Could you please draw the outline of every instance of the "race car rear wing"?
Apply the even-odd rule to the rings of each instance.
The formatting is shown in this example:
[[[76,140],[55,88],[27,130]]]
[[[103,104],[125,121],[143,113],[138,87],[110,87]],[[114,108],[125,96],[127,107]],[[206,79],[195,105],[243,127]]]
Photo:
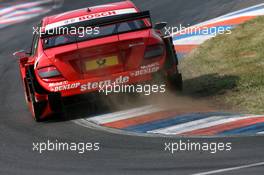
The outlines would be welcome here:
[[[58,35],[62,35],[65,30],[65,28],[72,29],[70,28],[89,27],[99,27],[116,24],[124,22],[129,21],[144,19],[148,19],[148,21],[149,25],[142,29],[152,28],[152,23],[149,11],[142,11],[144,12],[133,13],[118,15],[111,16],[100,18],[90,20],[76,23],[72,24],[66,25],[48,30],[41,34],[40,38],[45,38]],[[56,33],[53,32],[56,31]]]

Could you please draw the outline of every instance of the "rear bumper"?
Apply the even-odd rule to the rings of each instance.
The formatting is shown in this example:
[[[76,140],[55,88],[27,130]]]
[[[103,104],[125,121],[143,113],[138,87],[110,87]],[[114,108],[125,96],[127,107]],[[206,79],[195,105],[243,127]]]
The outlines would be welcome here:
[[[47,93],[43,94],[37,94],[36,97],[38,101],[48,100],[48,95],[51,94],[60,94],[60,97],[68,97],[83,94],[94,92],[98,91],[104,87],[113,85],[128,84],[135,84],[148,81],[152,79],[152,74],[156,73],[157,72],[162,68],[159,63],[154,63],[149,65],[141,67],[141,69],[134,71],[128,71],[114,74],[105,76],[103,77],[96,77],[94,78],[75,81],[67,81],[52,83],[47,83],[42,81],[37,78],[40,85],[45,89]]]

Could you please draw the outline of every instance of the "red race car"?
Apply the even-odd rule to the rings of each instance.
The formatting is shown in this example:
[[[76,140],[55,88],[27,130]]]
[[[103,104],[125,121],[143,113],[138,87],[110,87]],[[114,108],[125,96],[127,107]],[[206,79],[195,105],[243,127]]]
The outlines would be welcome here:
[[[166,22],[156,23],[153,28],[149,11],[140,11],[131,1],[124,1],[81,9],[43,18],[38,26],[34,27],[34,34],[30,54],[23,51],[19,51],[13,54],[20,58],[19,63],[20,70],[25,92],[26,100],[36,121],[40,121],[51,114],[63,112],[63,99],[66,97],[99,91],[100,85],[117,83],[134,85],[152,80],[155,74],[162,74],[166,76],[171,83],[178,89],[182,89],[182,78],[177,68],[178,62],[171,37],[162,35],[162,31],[166,25]]]

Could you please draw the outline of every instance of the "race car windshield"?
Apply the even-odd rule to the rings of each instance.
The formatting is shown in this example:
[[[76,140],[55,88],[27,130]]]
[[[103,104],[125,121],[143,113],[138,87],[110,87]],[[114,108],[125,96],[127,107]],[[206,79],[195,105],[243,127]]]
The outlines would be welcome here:
[[[94,28],[93,29],[93,33],[82,31],[78,31],[78,33],[74,34],[59,35],[46,38],[43,39],[43,45],[45,49],[51,48],[53,47],[60,46],[77,42],[85,41],[93,39],[115,35],[128,32],[131,32],[148,28],[149,27],[145,24],[144,20],[136,20],[132,21],[129,21],[100,27]]]

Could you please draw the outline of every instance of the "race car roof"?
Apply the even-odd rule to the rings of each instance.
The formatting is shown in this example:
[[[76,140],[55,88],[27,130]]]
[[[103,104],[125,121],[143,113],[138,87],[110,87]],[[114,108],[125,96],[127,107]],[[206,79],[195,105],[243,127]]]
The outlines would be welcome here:
[[[50,25],[63,21],[80,17],[87,15],[97,14],[101,12],[108,12],[113,10],[132,9],[136,9],[135,5],[130,1],[122,1],[124,2],[111,3],[90,7],[85,8],[72,11],[70,11],[63,13],[47,17],[46,16],[43,20],[42,27],[46,28],[49,24]]]

